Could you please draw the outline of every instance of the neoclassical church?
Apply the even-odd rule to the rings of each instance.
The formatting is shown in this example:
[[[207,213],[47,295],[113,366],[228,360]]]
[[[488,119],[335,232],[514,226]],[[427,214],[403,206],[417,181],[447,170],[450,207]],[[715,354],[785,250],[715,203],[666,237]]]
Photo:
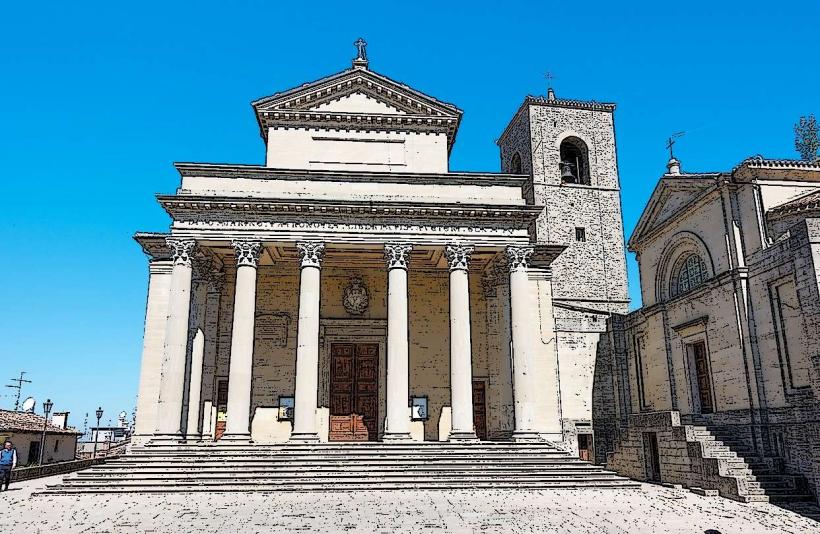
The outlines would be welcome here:
[[[156,197],[172,220],[169,231],[134,235],[148,257],[149,285],[134,443],[213,442],[265,444],[366,441],[491,441],[552,442],[585,458],[593,458],[592,391],[596,349],[609,314],[627,312],[627,284],[612,104],[559,99],[551,90],[546,97],[526,97],[498,139],[501,172],[450,172],[449,161],[462,116],[462,110],[371,70],[362,41],[357,56],[347,70],[251,102],[265,147],[265,164],[176,163],[181,182],[174,193]]]

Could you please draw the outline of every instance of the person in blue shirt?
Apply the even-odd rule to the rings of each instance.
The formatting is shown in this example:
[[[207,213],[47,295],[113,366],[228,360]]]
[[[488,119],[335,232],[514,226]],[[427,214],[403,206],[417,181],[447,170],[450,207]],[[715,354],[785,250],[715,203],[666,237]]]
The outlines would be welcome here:
[[[10,441],[6,440],[3,448],[0,452],[0,476],[2,476],[2,480],[0,480],[0,489],[4,489],[4,491],[8,491],[11,477],[11,471],[17,466],[17,455],[16,450]]]

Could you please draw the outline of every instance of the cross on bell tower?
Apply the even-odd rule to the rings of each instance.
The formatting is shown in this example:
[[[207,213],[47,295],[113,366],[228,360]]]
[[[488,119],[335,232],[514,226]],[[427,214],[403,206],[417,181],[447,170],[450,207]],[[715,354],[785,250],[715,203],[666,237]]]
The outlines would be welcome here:
[[[353,43],[357,50],[357,57],[353,61],[353,67],[367,69],[369,62],[367,58],[366,47],[367,43],[364,39],[360,37]]]

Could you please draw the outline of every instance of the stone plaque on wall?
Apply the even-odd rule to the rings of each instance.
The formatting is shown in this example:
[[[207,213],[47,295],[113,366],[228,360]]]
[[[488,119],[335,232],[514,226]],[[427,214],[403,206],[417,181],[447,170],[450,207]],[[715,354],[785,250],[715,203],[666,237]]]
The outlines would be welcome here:
[[[274,313],[260,314],[256,317],[256,335],[259,339],[271,341],[275,347],[283,347],[287,346],[288,332],[291,319],[287,313],[281,312]]]

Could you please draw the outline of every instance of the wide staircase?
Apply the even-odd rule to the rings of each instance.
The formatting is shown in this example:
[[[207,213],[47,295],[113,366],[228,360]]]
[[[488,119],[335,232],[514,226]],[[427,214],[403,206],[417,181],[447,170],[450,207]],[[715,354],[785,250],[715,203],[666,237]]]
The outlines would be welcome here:
[[[486,442],[464,444],[450,443],[423,443],[401,444],[377,443],[345,443],[261,445],[220,443],[172,445],[150,444],[135,448],[127,455],[64,477],[63,483],[46,487],[45,494],[144,492],[330,491],[346,490],[522,488],[603,488],[636,489],[639,484],[569,454],[548,443],[533,444]]]

